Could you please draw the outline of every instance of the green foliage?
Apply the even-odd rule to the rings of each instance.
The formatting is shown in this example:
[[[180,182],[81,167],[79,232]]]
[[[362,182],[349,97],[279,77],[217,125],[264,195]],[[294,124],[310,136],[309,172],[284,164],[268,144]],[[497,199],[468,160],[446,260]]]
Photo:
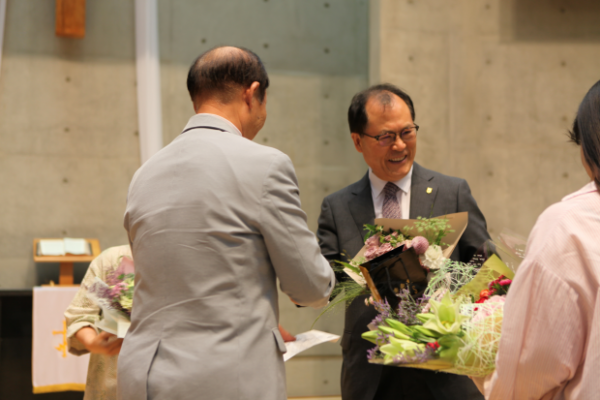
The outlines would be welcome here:
[[[348,268],[349,269],[353,272],[357,274],[361,274],[361,272],[358,266],[354,265],[355,264],[336,260],[335,262],[332,266],[335,272],[344,272],[344,268]]]
[[[317,317],[313,323],[313,327],[318,320],[326,313],[330,312],[338,308],[338,306],[345,303],[346,309],[351,304],[353,300],[360,296],[369,294],[369,290],[352,280],[350,279],[346,281],[338,282],[332,292],[331,298],[333,299],[323,310]]]
[[[364,227],[367,232],[365,236],[363,241],[366,242],[366,240],[372,236],[380,234],[383,232],[383,226],[373,225],[369,224],[365,224]]]
[[[415,223],[415,226],[419,235],[423,236],[428,240],[430,244],[440,245],[441,246],[446,244],[441,241],[448,233],[455,231],[451,229],[451,226],[448,222],[449,220],[445,218],[432,218],[428,219],[426,218],[418,217],[418,219]]]

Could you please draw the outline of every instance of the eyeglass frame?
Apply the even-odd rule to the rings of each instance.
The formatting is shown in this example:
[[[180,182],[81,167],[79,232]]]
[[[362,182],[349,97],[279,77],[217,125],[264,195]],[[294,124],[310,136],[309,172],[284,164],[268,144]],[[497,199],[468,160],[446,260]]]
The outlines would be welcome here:
[[[402,140],[405,144],[406,142],[402,137],[402,132],[409,128],[407,127],[401,130],[400,133],[395,132],[391,132],[391,131],[374,136],[367,134],[363,132],[361,135],[367,136],[376,140],[382,147],[386,147],[391,145],[396,142],[396,141],[399,136],[401,141]],[[387,135],[391,135],[389,134],[394,134],[394,139],[390,144],[386,145],[385,146],[380,144],[380,138]],[[415,138],[420,126],[416,124],[412,124],[415,126],[413,126],[415,130]]]

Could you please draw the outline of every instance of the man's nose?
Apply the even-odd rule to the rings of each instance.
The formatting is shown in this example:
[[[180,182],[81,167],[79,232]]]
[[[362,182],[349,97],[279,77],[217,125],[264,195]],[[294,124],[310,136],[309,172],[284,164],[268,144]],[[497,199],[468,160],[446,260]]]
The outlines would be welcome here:
[[[402,140],[400,135],[396,135],[394,143],[392,145],[392,149],[395,150],[400,151],[404,150],[405,147],[406,149],[406,143],[403,141]]]

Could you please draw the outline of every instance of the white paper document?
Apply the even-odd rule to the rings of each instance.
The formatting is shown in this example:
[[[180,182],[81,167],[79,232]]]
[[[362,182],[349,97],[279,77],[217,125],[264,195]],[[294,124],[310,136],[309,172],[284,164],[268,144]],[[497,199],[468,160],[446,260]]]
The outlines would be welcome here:
[[[64,242],[61,238],[56,240],[40,240],[39,245],[39,255],[46,256],[61,256],[65,255]]]
[[[296,341],[285,343],[287,351],[284,355],[284,361],[286,361],[303,351],[322,343],[329,342],[336,343],[341,336],[317,330],[311,330],[306,332],[296,335]]]
[[[90,254],[88,245],[85,239],[77,238],[64,238],[65,253],[75,255],[88,255]]]
[[[42,256],[63,256],[67,254],[78,255],[87,255],[91,254],[90,251],[89,246],[85,239],[75,238],[66,238],[62,239],[48,239],[40,240],[38,253]]]

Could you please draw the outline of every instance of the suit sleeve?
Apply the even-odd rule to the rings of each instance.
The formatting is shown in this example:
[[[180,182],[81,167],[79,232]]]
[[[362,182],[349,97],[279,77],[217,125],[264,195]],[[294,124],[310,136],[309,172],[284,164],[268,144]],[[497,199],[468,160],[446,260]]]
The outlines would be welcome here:
[[[328,198],[325,198],[322,203],[320,217],[319,215],[318,223],[317,238],[323,255],[329,260],[341,260],[337,231],[330,204]]]
[[[322,256],[315,235],[308,229],[306,215],[301,208],[298,185],[291,160],[283,154],[278,154],[275,158],[268,170],[264,183],[261,201],[260,229],[265,241],[268,253],[280,282],[281,290],[298,304],[318,308],[326,305],[335,283],[335,278],[327,260]]]
[[[483,215],[471,193],[469,185],[465,180],[461,180],[458,189],[458,208],[457,212],[463,212],[467,211],[469,214],[468,225],[464,233],[459,242],[460,256],[460,261],[465,262],[469,262],[477,250],[482,246],[485,241],[490,239],[484,215]]]

